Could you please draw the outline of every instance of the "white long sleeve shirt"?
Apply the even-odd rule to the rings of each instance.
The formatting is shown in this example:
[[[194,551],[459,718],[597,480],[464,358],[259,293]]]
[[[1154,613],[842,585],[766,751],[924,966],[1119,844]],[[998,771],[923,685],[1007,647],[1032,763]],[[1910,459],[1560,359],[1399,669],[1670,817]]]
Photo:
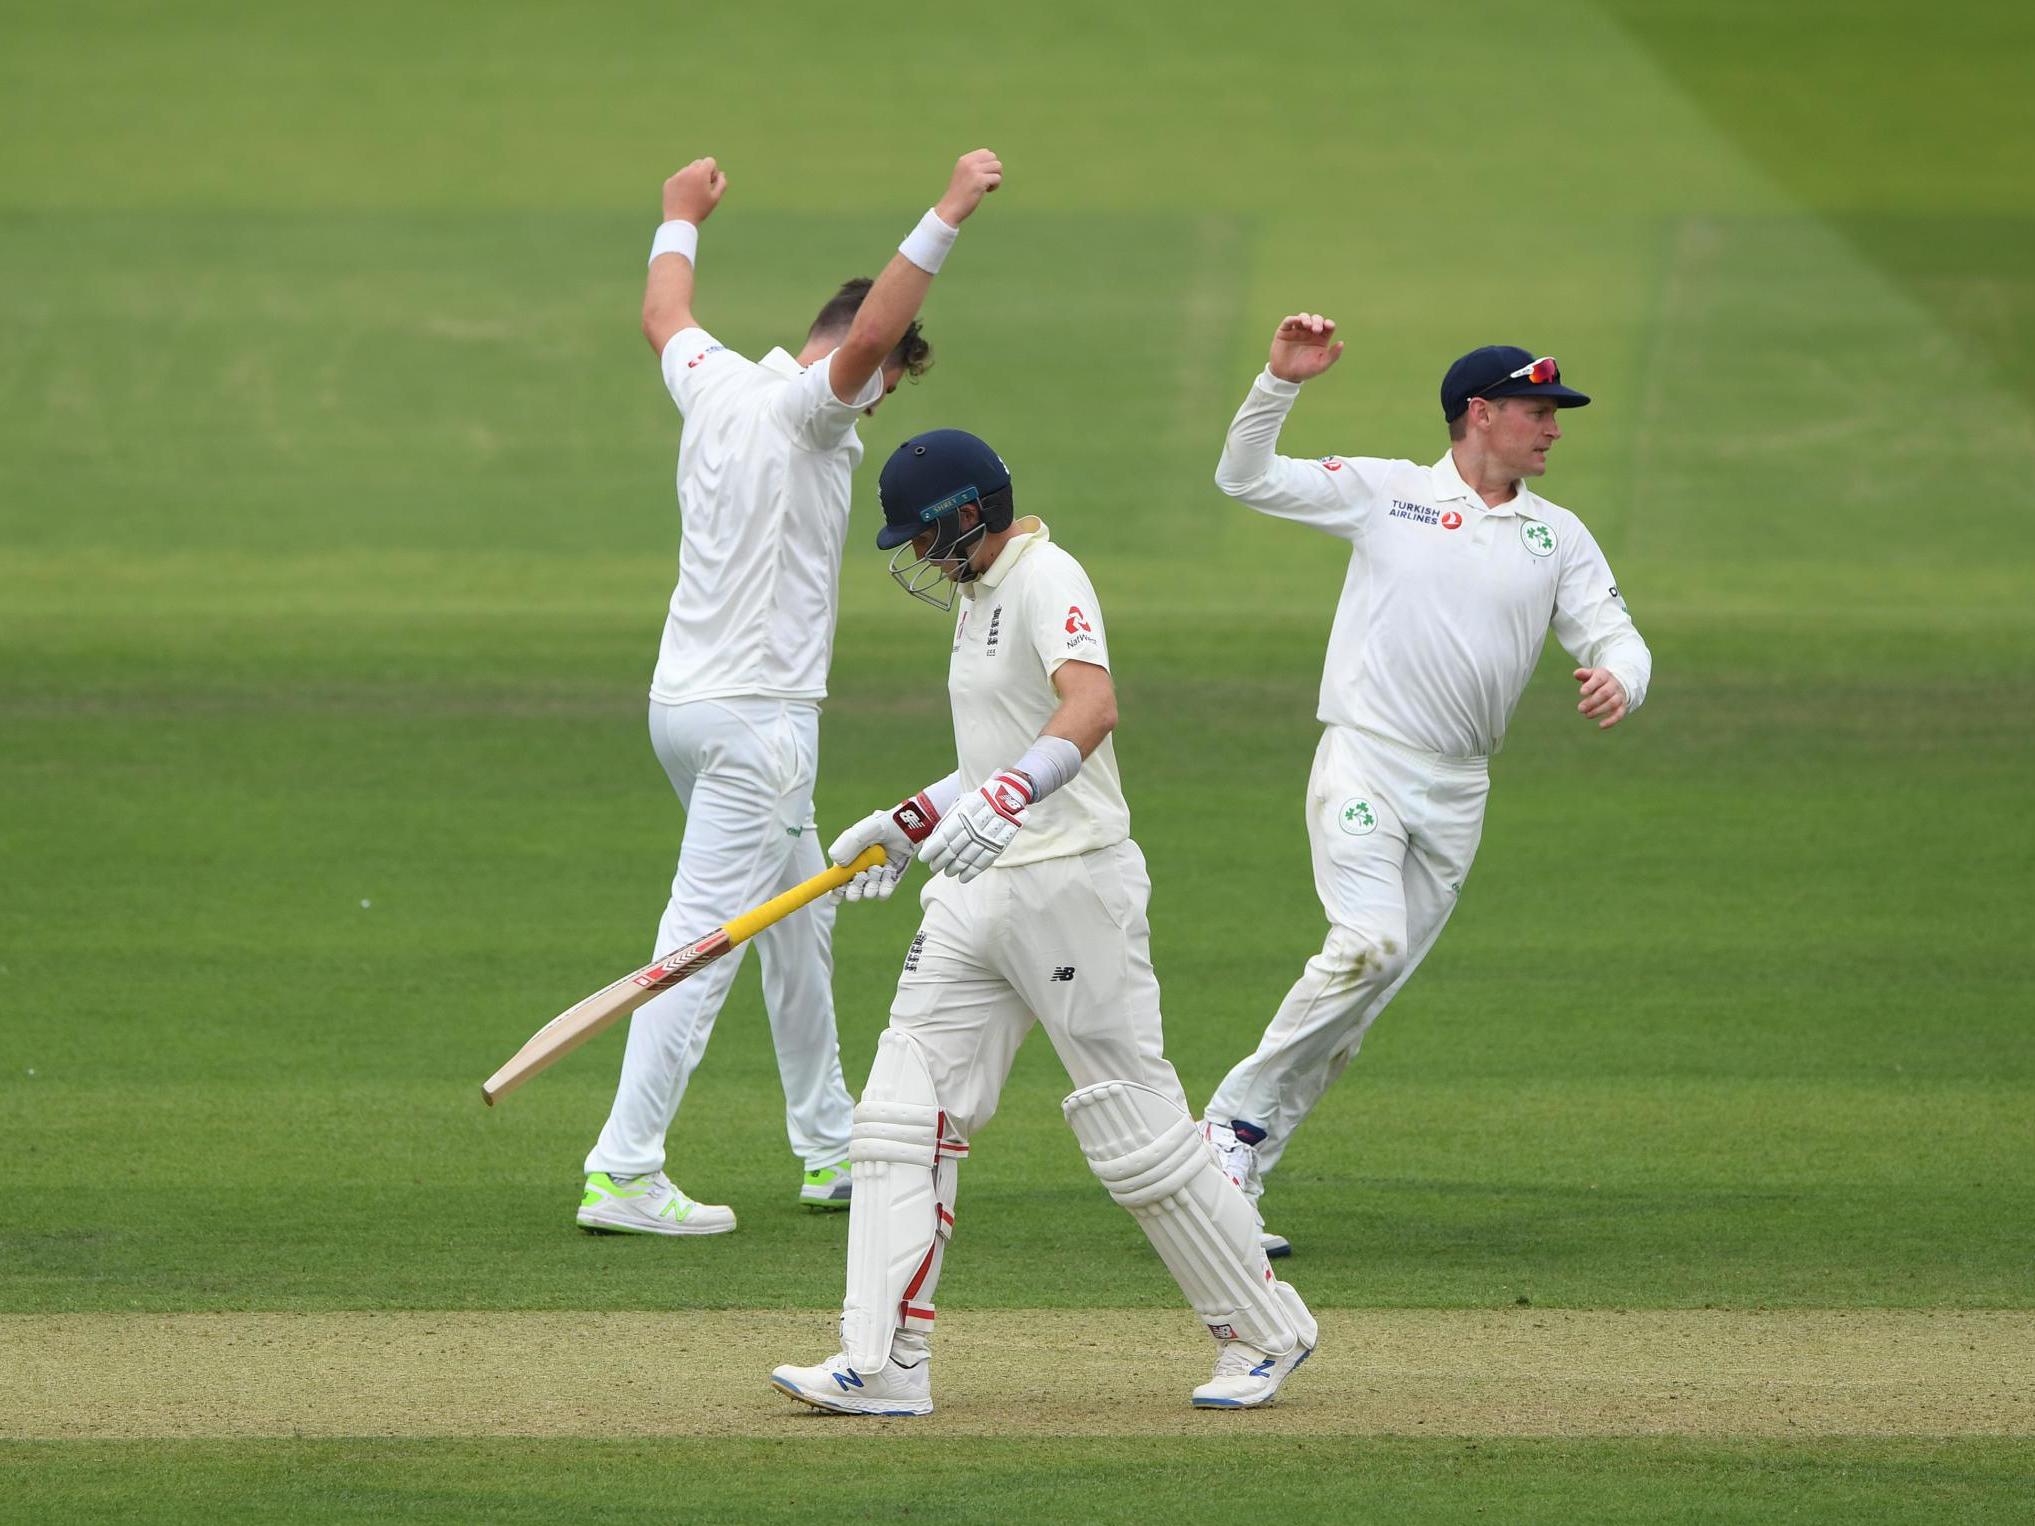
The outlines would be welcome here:
[[[1651,653],[1634,626],[1601,550],[1578,517],[1520,484],[1513,500],[1492,508],[1463,481],[1448,453],[1430,467],[1405,460],[1332,456],[1313,461],[1277,456],[1273,447],[1299,389],[1266,370],[1256,379],[1229,432],[1215,479],[1222,491],[1261,512],[1312,526],[1351,543],[1350,558],[1329,641],[1318,714],[1323,723],[1355,727],[1434,754],[1469,759],[1498,751],[1510,716],[1536,665],[1549,628],[1580,666],[1608,668],[1624,687],[1631,710],[1643,703],[1651,671]]]
[[[671,337],[660,356],[665,383],[685,420],[675,480],[682,523],[679,575],[668,609],[650,695],[666,704],[736,696],[817,702],[824,697],[838,610],[839,572],[850,509],[851,477],[864,452],[854,426],[863,409],[884,395],[880,369],[851,404],[834,397],[830,376],[831,355],[804,369],[780,348],[755,363],[717,343],[704,329],[688,328]]]

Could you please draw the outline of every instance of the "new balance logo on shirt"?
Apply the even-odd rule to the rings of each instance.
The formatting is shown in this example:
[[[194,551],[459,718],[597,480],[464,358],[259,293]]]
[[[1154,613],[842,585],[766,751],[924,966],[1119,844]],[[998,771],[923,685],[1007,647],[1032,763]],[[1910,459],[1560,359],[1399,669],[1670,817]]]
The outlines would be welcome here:
[[[1055,982],[1071,982],[1075,976],[1075,967],[1068,966],[1064,967],[1056,967],[1049,978]]]

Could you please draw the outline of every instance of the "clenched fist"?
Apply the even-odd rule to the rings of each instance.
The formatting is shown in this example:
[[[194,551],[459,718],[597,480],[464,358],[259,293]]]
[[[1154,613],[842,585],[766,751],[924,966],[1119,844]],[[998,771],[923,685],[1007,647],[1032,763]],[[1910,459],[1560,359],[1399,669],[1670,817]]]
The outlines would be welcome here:
[[[1333,365],[1343,351],[1343,342],[1334,339],[1335,321],[1319,314],[1301,313],[1286,317],[1279,325],[1270,348],[1269,368],[1275,377],[1299,384],[1319,375]]]
[[[728,186],[727,176],[719,168],[715,159],[709,156],[694,160],[665,181],[663,187],[663,216],[666,221],[683,220],[697,225],[703,223],[719,203]]]
[[[998,188],[1003,178],[1003,168],[997,155],[987,148],[964,154],[957,162],[948,189],[935,207],[936,214],[951,227],[958,227],[979,205],[984,196]]]

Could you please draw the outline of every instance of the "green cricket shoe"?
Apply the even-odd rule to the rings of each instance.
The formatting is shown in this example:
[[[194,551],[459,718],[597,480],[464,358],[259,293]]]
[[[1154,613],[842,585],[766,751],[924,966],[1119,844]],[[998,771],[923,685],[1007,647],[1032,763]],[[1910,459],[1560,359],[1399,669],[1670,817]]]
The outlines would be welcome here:
[[[799,1195],[800,1202],[817,1211],[834,1211],[851,1207],[852,1183],[850,1162],[845,1160],[828,1167],[805,1173]]]
[[[720,1234],[736,1229],[736,1216],[730,1207],[694,1201],[661,1172],[617,1180],[603,1172],[589,1173],[575,1222],[590,1233],[626,1233],[683,1236]]]

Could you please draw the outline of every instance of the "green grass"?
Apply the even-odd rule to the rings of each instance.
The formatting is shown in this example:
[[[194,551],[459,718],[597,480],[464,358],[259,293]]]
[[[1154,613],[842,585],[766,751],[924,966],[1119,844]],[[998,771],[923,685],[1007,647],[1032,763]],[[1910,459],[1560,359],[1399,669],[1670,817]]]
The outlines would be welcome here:
[[[386,1441],[217,1443],[0,1444],[0,1456],[23,1485],[0,1509],[0,1520],[89,1521],[140,1514],[157,1521],[324,1520],[657,1521],[852,1520],[1150,1520],[1165,1513],[1206,1513],[1210,1499],[1290,1498],[1282,1519],[1447,1522],[1483,1517],[1527,1523],[1623,1522],[1641,1518],[1691,1526],[1800,1521],[1991,1523],[2022,1520],[2031,1467],[2026,1447],[1997,1441],[1768,1443],[1632,1440],[1514,1442],[1374,1439],[1101,1442],[1056,1438],[931,1445],[892,1434],[843,1436],[824,1422],[807,1422],[783,1440],[688,1441],[680,1453],[635,1442]]]
[[[1320,933],[1299,815],[1320,659],[1340,570],[1331,545],[1228,506],[1207,483],[1224,426],[1280,312],[1316,306],[1343,318],[1353,351],[1295,414],[1286,449],[1438,456],[1433,385],[1448,357],[1494,337],[1551,348],[1588,391],[1545,487],[1598,532],[1657,659],[1653,704],[1609,738],[1576,721],[1556,651],[1516,715],[1479,861],[1449,934],[1285,1158],[1270,1201],[1306,1293],[1324,1305],[2028,1306],[2035,1254],[2034,823],[2035,629],[2024,502],[2035,459],[2035,208],[2019,101],[2035,30],[1996,7],[1600,5],[1562,10],[1281,1],[1150,15],[1046,5],[978,24],[931,5],[857,19],[771,8],[62,6],[12,18],[1,96],[0,290],[0,1310],[828,1305],[839,1297],[842,1223],[800,1212],[753,971],[743,973],[672,1142],[682,1180],[743,1212],[735,1240],[684,1247],[578,1238],[566,1221],[620,1053],[611,1038],[487,1113],[477,1082],[541,1020],[647,953],[680,820],[643,737],[642,698],[673,565],[672,417],[633,320],[658,179],[695,151],[722,155],[735,188],[703,242],[700,312],[738,348],[790,340],[836,280],[876,268],[960,149],[992,143],[1012,166],[931,301],[938,367],[863,430],[872,453],[935,423],[986,433],[1102,591],[1123,699],[1119,754],[1154,894],[1170,1051],[1197,1102],[1248,1045]],[[2015,1446],[1356,1445],[1334,1456],[1195,1453],[1181,1498],[1265,1460],[1284,1496],[1370,1502],[1382,1517],[2005,1518]],[[185,1482],[157,1506],[207,1514],[552,1513],[609,1454],[575,1445],[33,1447],[42,1518],[111,1513],[158,1464]],[[957,1307],[1160,1304],[1173,1298],[1134,1230],[1093,1187],[1056,1111],[1063,1076],[1035,1038],[973,1159],[945,1296]],[[947,767],[943,626],[882,579],[869,478],[859,483],[819,809],[840,823]],[[927,1486],[957,1519],[1012,1498],[1047,1516],[1168,1498],[1154,1451],[1070,1439],[1047,1448],[970,1446]],[[838,988],[849,1077],[865,1069],[915,910],[903,901],[842,915]],[[778,1510],[770,1445],[687,1448],[720,1497]],[[867,1489],[892,1453],[857,1447],[844,1477]]]

